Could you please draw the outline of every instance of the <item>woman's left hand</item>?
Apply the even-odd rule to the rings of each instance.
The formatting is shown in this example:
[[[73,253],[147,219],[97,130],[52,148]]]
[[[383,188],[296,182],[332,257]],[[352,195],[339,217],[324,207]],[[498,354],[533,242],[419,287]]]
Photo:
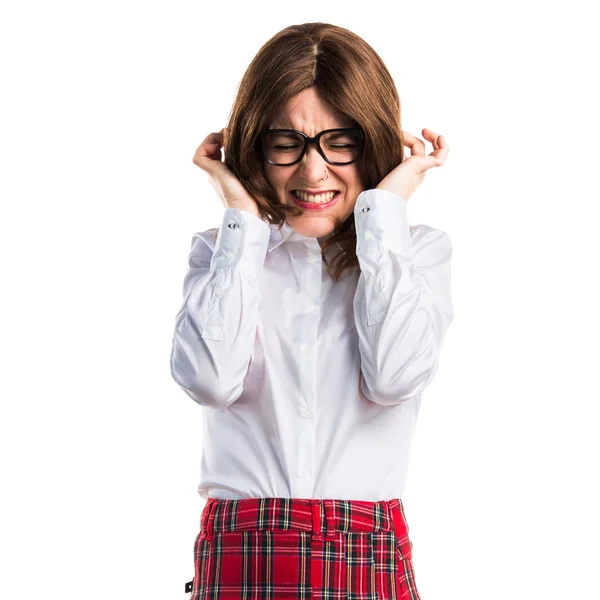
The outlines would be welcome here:
[[[400,196],[407,202],[424,179],[426,171],[433,167],[441,166],[444,162],[449,150],[444,137],[428,129],[422,129],[422,135],[433,145],[434,151],[425,157],[425,145],[422,140],[407,132],[402,132],[405,146],[410,149],[411,155],[403,160],[400,164],[384,177],[375,189],[383,189],[395,193]]]

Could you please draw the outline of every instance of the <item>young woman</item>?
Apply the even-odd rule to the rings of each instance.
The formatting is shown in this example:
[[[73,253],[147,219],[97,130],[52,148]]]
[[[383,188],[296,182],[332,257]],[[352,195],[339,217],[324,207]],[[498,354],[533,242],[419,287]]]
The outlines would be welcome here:
[[[194,234],[184,282],[184,302],[176,318],[170,369],[177,384],[204,409],[204,443],[199,494],[206,500],[194,546],[195,576],[186,586],[193,600],[259,598],[366,598],[419,599],[414,573],[411,541],[402,501],[412,438],[423,393],[437,371],[443,339],[453,318],[450,284],[451,243],[446,233],[426,225],[408,225],[406,204],[429,168],[442,165],[449,150],[442,136],[424,128],[423,135],[434,151],[425,156],[425,142],[401,130],[399,97],[391,76],[379,56],[364,40],[346,29],[322,22],[285,27],[262,47],[242,78],[227,127],[206,137],[194,156],[194,163],[205,171],[226,208],[220,228]],[[410,147],[411,157],[404,158],[404,146]]]

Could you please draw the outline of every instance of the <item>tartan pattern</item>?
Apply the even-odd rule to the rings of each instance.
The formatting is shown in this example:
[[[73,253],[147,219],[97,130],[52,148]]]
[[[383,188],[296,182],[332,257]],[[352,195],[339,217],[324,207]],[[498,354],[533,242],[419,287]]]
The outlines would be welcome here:
[[[375,502],[335,499],[255,498],[236,500],[209,498],[202,513],[201,528],[194,543],[194,578],[192,582],[191,600],[314,600],[421,600],[416,586],[411,545],[402,499]]]

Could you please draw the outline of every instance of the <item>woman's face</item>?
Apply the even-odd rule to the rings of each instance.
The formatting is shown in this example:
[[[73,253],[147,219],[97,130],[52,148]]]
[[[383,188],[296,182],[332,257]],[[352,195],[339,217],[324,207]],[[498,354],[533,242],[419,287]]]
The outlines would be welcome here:
[[[276,191],[279,201],[283,204],[296,204],[291,190],[339,191],[336,203],[329,207],[317,210],[303,209],[303,215],[296,217],[288,214],[287,219],[290,226],[301,235],[318,238],[320,243],[346,220],[352,213],[358,196],[363,189],[358,172],[359,161],[346,165],[331,165],[324,160],[314,144],[310,144],[306,153],[299,163],[289,166],[275,166],[265,161],[264,165],[267,178]],[[296,129],[311,137],[326,129],[349,127],[356,127],[356,123],[343,118],[329,105],[319,98],[314,88],[309,88],[300,93],[288,102],[267,128]],[[324,180],[326,172],[329,176]]]

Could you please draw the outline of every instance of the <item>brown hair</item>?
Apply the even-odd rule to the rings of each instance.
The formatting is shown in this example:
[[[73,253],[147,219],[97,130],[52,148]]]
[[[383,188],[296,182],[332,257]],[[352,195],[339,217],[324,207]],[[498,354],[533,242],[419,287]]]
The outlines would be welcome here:
[[[372,189],[403,160],[403,141],[401,127],[399,96],[392,78],[379,55],[360,37],[347,29],[327,23],[315,22],[289,26],[278,32],[260,48],[241,79],[228,120],[224,162],[256,201],[263,219],[279,227],[285,222],[287,212],[299,217],[304,212],[300,207],[282,204],[266,176],[258,138],[261,130],[266,128],[285,103],[302,91],[313,86],[323,101],[329,103],[343,116],[354,121],[364,131],[365,145],[363,153],[357,164],[363,189]],[[322,244],[323,259],[331,276],[337,281],[344,270],[360,268],[356,253],[356,235],[353,213]],[[335,243],[341,250],[328,262],[324,251]]]

